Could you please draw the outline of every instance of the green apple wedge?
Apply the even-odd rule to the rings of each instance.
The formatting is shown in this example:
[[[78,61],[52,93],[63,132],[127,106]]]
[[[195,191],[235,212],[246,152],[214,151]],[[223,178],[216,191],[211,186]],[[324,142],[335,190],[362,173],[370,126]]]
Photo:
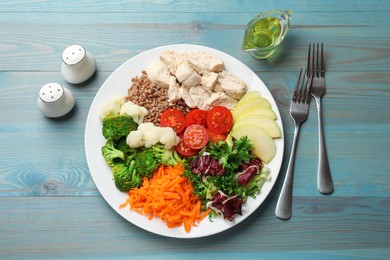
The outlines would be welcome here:
[[[281,134],[280,129],[276,122],[274,120],[262,115],[249,115],[249,116],[239,118],[239,119],[235,120],[235,122],[232,129],[233,131],[238,128],[242,126],[252,125],[261,128],[272,138],[277,138],[281,137]]]
[[[273,120],[276,120],[277,118],[276,113],[270,108],[250,108],[246,110],[237,115],[236,116],[235,120],[239,120],[245,117],[254,115],[265,116]]]
[[[242,113],[248,110],[258,109],[262,108],[266,108],[271,109],[271,105],[268,100],[262,97],[257,97],[259,98],[253,98],[241,103],[242,104],[237,104],[233,111],[233,117],[235,118]]]
[[[233,137],[237,139],[241,138],[242,136],[246,136],[252,141],[253,145],[252,151],[259,158],[266,163],[269,163],[274,157],[276,153],[276,146],[273,139],[261,128],[257,126],[253,125],[243,125],[238,127],[233,131],[229,132]]]
[[[251,99],[257,98],[262,96],[260,95],[259,91],[250,91],[246,93],[245,94],[242,98],[241,98],[237,104],[238,105],[239,105]]]

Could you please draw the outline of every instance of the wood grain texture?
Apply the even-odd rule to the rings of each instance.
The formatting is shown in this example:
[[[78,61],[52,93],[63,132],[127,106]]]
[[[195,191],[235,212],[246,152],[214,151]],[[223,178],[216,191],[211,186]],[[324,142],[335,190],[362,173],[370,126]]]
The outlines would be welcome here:
[[[244,29],[246,24],[255,14],[251,13],[240,13],[233,15],[226,13],[177,13],[173,14],[157,13],[138,13],[130,15],[126,13],[86,13],[81,16],[77,13],[62,15],[55,13],[40,13],[28,12],[15,22],[15,13],[3,13],[0,19],[1,26],[0,31],[0,70],[15,71],[23,70],[58,71],[61,53],[66,46],[77,43],[85,46],[91,53],[95,54],[101,71],[112,71],[120,64],[139,53],[158,46],[179,43],[189,43],[205,45],[222,50],[239,59],[255,70],[268,71],[273,70],[277,67],[280,71],[291,71],[306,64],[305,58],[308,44],[313,41],[324,42],[328,54],[327,65],[331,71],[348,71],[387,70],[390,58],[388,42],[390,35],[382,21],[387,19],[387,12],[373,13],[347,12],[336,15],[330,12],[320,16],[315,13],[297,13],[293,15],[291,29],[285,42],[279,50],[279,54],[267,62],[255,60],[241,50]],[[361,16],[371,17],[362,23]],[[228,37],[229,41],[221,40]],[[376,39],[374,45],[372,39]]]
[[[297,11],[308,12],[317,12],[321,13],[328,12],[336,12],[345,11],[349,12],[382,11],[389,11],[386,0],[378,0],[374,2],[368,2],[364,0],[346,0],[325,2],[317,1],[291,1],[288,3],[282,0],[268,1],[261,2],[261,4],[257,1],[231,1],[225,2],[209,0],[193,2],[185,0],[154,0],[142,1],[132,0],[128,1],[124,0],[109,2],[102,0],[92,1],[84,1],[70,0],[65,4],[59,0],[52,1],[48,0],[29,0],[25,1],[2,1],[0,5],[2,12],[55,12],[78,13],[90,12],[109,13],[113,12],[116,13],[130,12],[150,13],[155,12],[160,13],[177,11],[178,12],[199,12],[203,13],[214,12],[226,12],[230,13],[253,12],[260,12],[268,10],[277,9],[290,8]]]
[[[46,1],[0,1],[0,259],[80,258],[171,259],[271,259],[387,259],[390,254],[390,179],[389,175],[390,139],[390,30],[386,22],[390,14],[390,1],[384,0],[277,1],[190,1],[186,0],[138,1]],[[166,238],[143,231],[120,217],[101,197],[89,173],[84,150],[84,130],[89,108],[98,90],[105,80],[119,65],[143,51],[163,45],[178,43],[200,44],[221,50],[237,58],[254,71],[264,82],[273,95],[280,111],[284,126],[285,150],[280,176],[266,201],[246,221],[223,233],[200,239],[183,240]],[[289,114],[289,105],[299,69],[306,66],[307,47],[310,42],[325,42],[327,92],[323,100],[324,129],[329,158],[336,191],[330,196],[320,195],[316,189],[318,146],[316,107],[312,103],[308,120],[302,127],[298,145],[294,184],[293,217],[288,222],[275,219],[274,210],[281,187],[291,147],[293,127]],[[270,9],[292,9],[294,13],[287,38],[270,60],[255,60],[240,49],[246,23],[258,13]],[[79,85],[65,83],[60,73],[61,55],[64,48],[75,43],[84,45],[97,59],[97,72],[91,80]],[[57,81],[70,89],[76,97],[76,107],[69,116],[61,119],[44,118],[37,108],[38,90],[44,83]]]
[[[53,257],[78,257],[82,256],[99,257],[131,256],[136,257],[149,257],[170,256],[176,258],[178,254],[185,258],[189,257],[193,254],[204,255],[215,255],[220,259],[226,255],[243,253],[261,256],[260,252],[279,252],[286,253],[307,251],[315,255],[328,250],[327,255],[356,256],[360,250],[388,252],[390,242],[384,229],[390,227],[390,221],[387,217],[390,213],[390,200],[386,198],[339,198],[325,197],[320,201],[314,197],[296,197],[292,221],[284,222],[276,219],[273,214],[276,198],[270,199],[245,221],[231,229],[214,236],[199,239],[183,240],[163,237],[146,232],[132,225],[118,215],[100,198],[90,197],[74,198],[76,197],[58,198],[11,197],[13,198],[0,198],[1,208],[13,214],[0,215],[0,223],[2,227],[2,236],[7,238],[0,246],[0,256],[37,257],[44,253]],[[29,229],[20,229],[20,225],[24,226],[27,221]],[[347,248],[349,251],[340,251]],[[52,221],[55,215],[56,221]]]

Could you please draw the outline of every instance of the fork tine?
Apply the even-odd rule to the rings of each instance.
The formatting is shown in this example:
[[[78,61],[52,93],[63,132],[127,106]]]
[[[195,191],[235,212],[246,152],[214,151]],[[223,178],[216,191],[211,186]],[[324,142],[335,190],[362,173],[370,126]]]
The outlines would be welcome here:
[[[308,57],[307,68],[308,72],[307,75],[312,74],[313,77],[324,77],[325,72],[324,59],[323,47],[323,43],[312,43],[314,44],[309,44]]]
[[[306,87],[305,83],[306,69],[302,75],[302,73],[303,69],[301,68],[297,81],[294,91],[293,97],[293,101],[296,103],[301,103],[304,98],[305,93],[304,92],[304,87]]]
[[[301,81],[299,93],[299,98],[298,102],[301,103],[302,103],[302,102],[304,98],[304,87],[305,77],[303,77],[302,81]],[[305,72],[306,74],[306,69]]]
[[[313,46],[313,59],[314,59],[313,63],[315,63],[314,66],[314,72],[315,77],[319,77],[320,75],[320,67],[319,62],[318,47],[318,43],[314,43]]]
[[[295,87],[293,94],[292,101],[296,103],[309,103],[310,99],[310,95],[312,80],[312,75],[305,69],[303,73],[302,74],[303,69],[301,68]]]
[[[309,73],[312,73],[311,66],[311,60],[310,62],[311,56],[311,43],[309,43],[308,55],[307,64],[307,76],[309,76]]]
[[[312,55],[311,70],[311,74],[314,78],[315,74],[315,43],[313,43],[312,48]]]
[[[306,83],[306,96],[305,103],[310,103],[310,101],[311,95],[310,95],[312,87],[313,77],[313,75],[308,73],[307,75],[308,75]]]
[[[323,77],[324,77],[325,69],[324,64],[323,47],[323,43],[321,43],[321,60],[320,67],[321,65],[320,70],[320,76]]]
[[[307,71],[305,69],[303,76],[304,74],[304,76],[301,83],[300,90],[300,98],[299,103],[306,103],[307,101],[308,95],[308,91],[307,78],[305,76],[307,75]]]
[[[300,80],[301,80],[302,69],[301,69],[297,80],[293,94],[292,101],[295,102],[299,101],[299,95],[300,97],[299,93],[300,89],[299,91]]]

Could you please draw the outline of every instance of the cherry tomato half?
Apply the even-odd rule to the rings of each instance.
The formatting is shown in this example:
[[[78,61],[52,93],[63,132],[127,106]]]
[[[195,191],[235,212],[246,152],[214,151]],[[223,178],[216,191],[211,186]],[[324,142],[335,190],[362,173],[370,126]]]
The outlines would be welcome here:
[[[218,143],[218,141],[225,141],[227,138],[228,134],[226,133],[219,134],[211,132],[211,131],[208,132],[209,136],[209,139],[211,142]]]
[[[186,157],[192,156],[197,154],[199,151],[199,149],[192,149],[185,144],[183,138],[180,138],[180,142],[175,147],[175,148],[179,155]]]
[[[189,127],[190,125],[197,124],[207,127],[206,119],[208,112],[204,110],[198,109],[194,109],[190,111],[189,112],[186,116],[186,127]]]
[[[160,125],[163,127],[171,127],[177,133],[182,133],[185,128],[185,118],[184,113],[177,109],[168,109],[161,114],[160,121]]]
[[[188,126],[184,132],[183,139],[184,143],[190,148],[193,149],[201,149],[205,146],[206,146],[209,140],[209,137],[208,132],[204,126],[197,124],[196,124]]]
[[[209,111],[206,119],[208,128],[211,132],[219,134],[226,133],[230,130],[233,124],[233,116],[230,110],[227,108],[223,106],[215,106]]]

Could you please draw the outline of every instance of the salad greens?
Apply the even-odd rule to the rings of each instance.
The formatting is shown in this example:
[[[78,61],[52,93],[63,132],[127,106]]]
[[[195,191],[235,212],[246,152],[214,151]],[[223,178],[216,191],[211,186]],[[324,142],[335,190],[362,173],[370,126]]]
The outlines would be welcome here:
[[[261,165],[245,186],[241,184],[237,181],[237,176],[241,174],[249,169],[253,169],[255,161],[258,162],[258,157],[256,161],[251,153],[252,142],[245,136],[237,140],[232,140],[232,143],[219,141],[217,144],[213,143],[209,143],[202,156],[209,156],[218,160],[225,170],[223,174],[197,174],[199,168],[219,168],[213,164],[216,162],[206,158],[202,163],[197,163],[197,160],[192,161],[191,167],[186,167],[185,174],[193,184],[194,192],[198,197],[204,207],[209,206],[211,201],[222,194],[227,198],[238,198],[243,201],[246,201],[248,197],[256,197],[268,176],[269,172],[267,168]],[[236,212],[242,212],[240,210]]]
[[[231,145],[227,142],[220,142],[216,143],[210,142],[209,144],[209,148],[207,151],[213,158],[218,158],[223,166],[227,169],[234,170],[238,168],[242,162],[250,163],[251,156],[250,149],[254,146],[251,142],[248,137],[245,136],[235,141]]]

